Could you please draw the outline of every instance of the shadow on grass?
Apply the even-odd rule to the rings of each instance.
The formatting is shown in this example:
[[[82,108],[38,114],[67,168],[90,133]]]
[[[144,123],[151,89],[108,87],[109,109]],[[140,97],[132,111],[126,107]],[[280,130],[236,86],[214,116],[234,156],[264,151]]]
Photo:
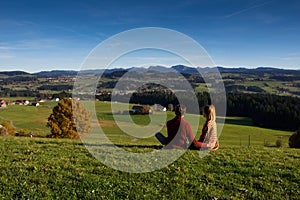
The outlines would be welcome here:
[[[119,145],[117,144],[115,145],[121,148],[141,148],[145,149],[143,148],[157,149],[161,149],[164,147],[161,145]]]
[[[126,144],[128,145],[120,144],[85,144],[83,145],[90,146],[106,147],[112,147],[116,146],[122,148],[146,148],[150,149],[148,148],[153,149],[161,149],[164,147],[161,145],[136,145]]]
[[[129,144],[125,145],[121,144],[84,144],[87,146],[94,147],[92,146],[101,147],[112,147],[116,146],[120,148],[124,148],[139,149],[152,149],[159,150],[164,148],[164,146],[162,145],[137,145]],[[173,148],[168,148],[166,149],[173,150],[171,149],[178,150],[187,150],[187,149]],[[199,151],[199,149],[189,148],[188,149],[189,150],[194,150]],[[209,149],[204,148],[200,150],[206,151]]]

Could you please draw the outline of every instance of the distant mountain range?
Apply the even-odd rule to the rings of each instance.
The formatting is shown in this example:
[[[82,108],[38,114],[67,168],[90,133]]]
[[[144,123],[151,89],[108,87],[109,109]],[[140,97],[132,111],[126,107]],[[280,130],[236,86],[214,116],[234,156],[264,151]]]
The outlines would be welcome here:
[[[259,67],[254,69],[244,68],[243,67],[237,68],[227,68],[219,66],[214,67],[196,68],[191,67],[183,65],[177,65],[170,68],[162,66],[150,66],[147,68],[138,67],[126,68],[104,69],[95,69],[78,71],[72,70],[61,70],[43,71],[35,73],[29,73],[22,71],[0,71],[0,75],[15,76],[34,75],[38,77],[48,77],[71,76],[76,76],[78,73],[83,74],[100,74],[104,73],[107,74],[119,71],[128,71],[145,72],[154,71],[162,73],[177,72],[184,74],[192,74],[207,73],[216,72],[216,68],[220,73],[261,73],[265,72],[270,73],[282,73],[287,72],[300,73],[300,70],[294,70],[282,69],[270,67]]]

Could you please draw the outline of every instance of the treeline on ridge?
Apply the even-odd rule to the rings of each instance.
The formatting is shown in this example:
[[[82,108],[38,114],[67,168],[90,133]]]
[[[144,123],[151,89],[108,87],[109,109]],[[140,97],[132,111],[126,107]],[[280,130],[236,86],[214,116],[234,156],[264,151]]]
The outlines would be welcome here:
[[[266,94],[227,93],[227,116],[231,116],[250,117],[255,125],[262,127],[269,128],[289,130],[297,130],[300,125],[300,101],[298,97],[282,96]],[[166,107],[170,104],[177,105],[178,101],[175,94],[171,92],[161,91],[153,91],[149,92],[137,93],[130,94],[130,103],[141,104],[147,104],[151,105],[155,104],[159,104]],[[205,93],[197,93],[198,103],[200,108],[207,104],[211,103],[210,97],[209,93],[203,92]],[[129,98],[125,95],[116,95],[116,99],[121,102],[125,102]],[[97,95],[98,100],[111,100],[108,94]],[[188,112],[193,113],[193,109]],[[184,101],[189,102],[186,98]]]

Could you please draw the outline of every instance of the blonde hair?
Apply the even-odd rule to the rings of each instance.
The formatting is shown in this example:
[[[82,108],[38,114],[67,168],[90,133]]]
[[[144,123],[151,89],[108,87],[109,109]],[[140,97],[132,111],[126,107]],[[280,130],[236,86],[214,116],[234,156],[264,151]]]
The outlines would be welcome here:
[[[205,114],[207,121],[212,120],[210,121],[215,121],[216,119],[216,113],[214,105],[208,105],[204,107],[203,111]]]

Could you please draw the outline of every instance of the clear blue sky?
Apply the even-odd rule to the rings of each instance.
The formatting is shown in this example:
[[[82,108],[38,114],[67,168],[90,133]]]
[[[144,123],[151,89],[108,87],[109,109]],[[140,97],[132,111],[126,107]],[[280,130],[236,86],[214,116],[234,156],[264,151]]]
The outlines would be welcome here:
[[[43,70],[62,69],[77,69],[91,50],[104,40],[115,34],[129,29],[141,27],[160,27],[172,29],[183,33],[193,38],[203,46],[217,65],[232,67],[249,67],[270,66],[284,68],[300,69],[300,1],[294,0],[273,0],[268,1],[262,0],[223,0],[201,1],[197,0],[143,1],[116,1],[94,0],[81,1],[29,0],[25,1],[4,0],[0,2],[0,71],[7,70],[21,70],[32,72]]]

